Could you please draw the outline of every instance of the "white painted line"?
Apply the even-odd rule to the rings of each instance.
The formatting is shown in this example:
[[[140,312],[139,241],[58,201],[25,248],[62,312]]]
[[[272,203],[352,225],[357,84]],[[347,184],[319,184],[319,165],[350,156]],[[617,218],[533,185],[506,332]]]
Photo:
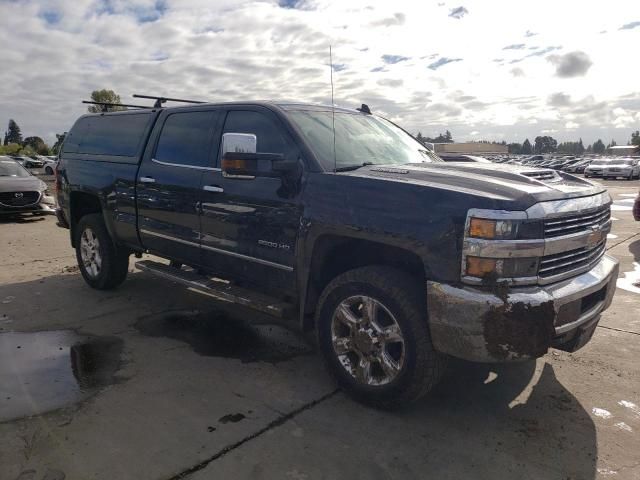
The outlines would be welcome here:
[[[629,272],[624,272],[624,278],[617,278],[617,287],[631,292],[640,294],[640,263],[634,261],[634,270]],[[640,416],[640,409],[638,412]]]
[[[607,410],[596,407],[592,408],[592,413],[596,416],[601,418],[608,419],[612,417],[612,414],[608,411]]]
[[[631,427],[627,424],[624,422],[617,422],[619,423],[615,423],[614,426],[620,429],[626,431],[631,432],[633,431]]]

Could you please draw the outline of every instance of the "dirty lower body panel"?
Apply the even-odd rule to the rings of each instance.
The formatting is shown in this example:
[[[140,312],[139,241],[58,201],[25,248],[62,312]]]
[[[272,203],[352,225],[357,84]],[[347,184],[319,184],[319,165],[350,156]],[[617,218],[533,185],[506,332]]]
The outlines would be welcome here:
[[[551,347],[574,352],[589,341],[597,325],[600,315],[611,303],[618,274],[618,264],[616,260],[605,255],[592,270],[576,277],[548,286],[512,288],[506,296],[497,296],[489,291],[471,287],[458,287],[429,281],[427,285],[428,311],[431,333],[434,346],[440,352],[471,361],[490,362],[525,360],[542,356]]]

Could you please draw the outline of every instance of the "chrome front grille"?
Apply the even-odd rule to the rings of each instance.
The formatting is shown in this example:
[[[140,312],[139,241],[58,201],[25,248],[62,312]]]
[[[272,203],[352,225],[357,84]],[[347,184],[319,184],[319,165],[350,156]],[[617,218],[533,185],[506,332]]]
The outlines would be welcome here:
[[[586,247],[542,257],[538,273],[539,278],[548,280],[554,277],[561,276],[565,277],[570,273],[578,273],[582,271],[590,269],[592,265],[598,262],[604,254],[606,241],[604,240],[592,247]]]
[[[40,193],[36,191],[26,191],[24,192],[0,192],[0,204],[7,206],[14,207],[19,207],[31,205],[37,203],[40,198]]]
[[[577,233],[593,230],[593,228],[600,228],[610,220],[610,209],[609,205],[606,205],[586,213],[571,215],[545,220],[544,225],[544,230],[545,238],[557,237]]]

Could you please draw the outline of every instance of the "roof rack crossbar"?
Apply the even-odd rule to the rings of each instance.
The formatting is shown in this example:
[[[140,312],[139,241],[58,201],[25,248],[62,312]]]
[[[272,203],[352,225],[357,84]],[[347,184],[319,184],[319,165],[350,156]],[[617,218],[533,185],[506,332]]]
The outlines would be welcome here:
[[[154,108],[162,107],[162,104],[168,101],[184,103],[202,104],[207,102],[193,100],[173,98],[168,97],[145,95],[137,94],[133,94],[133,98],[140,98],[151,99],[155,100]]]
[[[98,105],[102,107],[102,112],[109,112],[108,107],[112,107],[114,106],[134,108],[147,109],[153,107],[145,106],[128,104],[116,103],[103,102],[89,101],[83,100],[82,103],[87,104]]]

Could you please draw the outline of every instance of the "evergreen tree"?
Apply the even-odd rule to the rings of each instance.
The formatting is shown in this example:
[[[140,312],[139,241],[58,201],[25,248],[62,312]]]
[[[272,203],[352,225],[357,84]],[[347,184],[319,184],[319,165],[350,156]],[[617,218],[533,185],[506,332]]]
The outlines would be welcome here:
[[[532,146],[528,138],[523,142],[521,154],[532,154]]]
[[[640,146],[640,131],[635,131],[637,132],[633,132],[631,136],[631,145],[633,145]]]
[[[593,153],[600,154],[604,153],[606,147],[605,146],[601,139],[598,139],[593,145]]]
[[[449,143],[453,143],[453,140],[451,132],[448,130],[446,130],[445,135],[445,142]]]
[[[23,141],[21,130],[17,123],[13,119],[9,119],[8,130],[5,134],[4,145],[8,145],[10,143],[14,143],[22,145]]]

